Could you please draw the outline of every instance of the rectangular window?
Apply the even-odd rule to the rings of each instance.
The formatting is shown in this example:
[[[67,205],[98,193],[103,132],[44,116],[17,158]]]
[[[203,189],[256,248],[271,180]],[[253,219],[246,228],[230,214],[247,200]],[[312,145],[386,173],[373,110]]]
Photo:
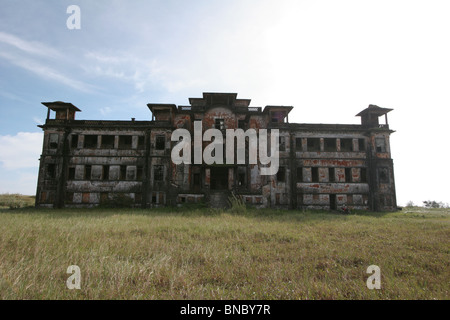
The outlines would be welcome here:
[[[164,150],[165,148],[165,136],[163,135],[158,135],[160,136],[156,136],[156,140],[155,149],[158,150]]]
[[[72,149],[76,149],[78,148],[78,144],[79,136],[77,135],[72,135],[71,140],[71,147]]]
[[[352,179],[351,168],[345,168],[345,182],[352,182]]]
[[[389,183],[389,169],[387,168],[380,168],[378,169],[379,177],[379,182],[382,183]]]
[[[297,175],[296,173],[297,178],[297,182],[303,182],[303,167],[297,167]]]
[[[225,129],[224,120],[225,119],[215,119],[215,128],[219,130],[223,130]]]
[[[301,151],[302,149],[302,138],[296,138],[295,142],[296,146],[296,149],[297,151]]]
[[[328,168],[329,180],[329,182],[335,182],[335,169],[333,168]]]
[[[201,185],[200,178],[200,174],[198,173],[194,173],[193,180],[194,186],[199,186]]]
[[[285,167],[279,167],[279,169],[277,173],[277,181],[280,182],[285,182],[285,171],[286,171]]]
[[[65,201],[65,203],[69,203],[67,204],[73,203],[73,201],[74,193],[72,192],[66,192]]]
[[[320,151],[320,138],[308,138],[307,141],[307,151],[318,152]]]
[[[54,164],[47,164],[46,167],[46,178],[49,179],[54,179],[56,175],[56,165]]]
[[[127,166],[125,165],[121,165],[120,168],[119,180],[126,180]]]
[[[375,139],[376,151],[377,153],[381,153],[386,152],[385,139],[384,137],[380,137]]]
[[[119,136],[119,149],[131,149],[132,145],[132,136]]]
[[[91,173],[92,169],[91,165],[85,165],[85,180],[90,180],[91,178]]]
[[[111,135],[102,135],[101,138],[101,148],[109,149],[113,149],[114,147],[115,136]]]
[[[145,149],[145,137],[143,136],[138,136],[138,143],[137,148],[140,149]]]
[[[75,178],[75,169],[77,168],[73,167],[69,167],[68,172],[68,180],[74,180]]]
[[[102,179],[105,180],[109,180],[109,174],[110,166],[108,165],[104,165],[102,169],[103,173],[102,171]]]
[[[283,151],[287,150],[285,148],[285,137],[281,136],[279,138],[279,151]]]
[[[91,148],[89,149],[97,148],[97,135],[85,135],[84,140],[84,148]]]
[[[359,152],[360,151],[365,151],[365,139],[358,139]]]
[[[242,172],[238,174],[238,185],[242,187],[244,187],[246,184],[246,177],[245,173],[242,173]]]
[[[142,166],[138,166],[137,168],[136,175],[136,180],[140,181],[141,180],[143,179],[143,168]]]
[[[360,171],[360,181],[363,183],[367,183],[368,179],[367,178],[367,169],[365,168],[361,168]]]
[[[157,181],[163,181],[164,177],[164,166],[160,165],[155,165],[153,170],[154,176],[154,180]]]
[[[142,201],[142,193],[135,193],[135,203],[141,203]]]
[[[238,167],[238,186],[242,187],[246,187],[247,185],[247,169],[248,168],[240,166],[242,167]]]
[[[335,152],[337,150],[336,143],[336,139],[334,138],[325,138],[324,141],[324,151],[329,152]]]
[[[312,167],[311,170],[312,178],[312,182],[319,182],[319,178],[318,167]]]
[[[49,148],[52,149],[56,149],[58,148],[59,138],[59,134],[50,134],[49,137]]]
[[[341,152],[351,152],[353,148],[352,147],[352,143],[353,145],[352,139],[346,138],[344,139],[340,139],[340,148]]]

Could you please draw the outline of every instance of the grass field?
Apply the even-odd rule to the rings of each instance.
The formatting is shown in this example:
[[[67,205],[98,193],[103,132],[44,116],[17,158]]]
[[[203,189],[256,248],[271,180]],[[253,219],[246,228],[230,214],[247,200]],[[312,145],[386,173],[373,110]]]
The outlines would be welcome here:
[[[0,298],[5,299],[450,299],[450,209],[407,208],[395,213],[359,213],[346,216],[327,212],[277,211],[273,210],[248,210],[244,215],[206,209],[169,209],[147,210],[108,209],[74,210],[39,210],[30,209],[0,210]],[[370,290],[366,287],[367,267],[375,264],[381,269],[381,290]],[[66,287],[67,269],[71,265],[79,265],[81,272],[81,290],[70,290]]]

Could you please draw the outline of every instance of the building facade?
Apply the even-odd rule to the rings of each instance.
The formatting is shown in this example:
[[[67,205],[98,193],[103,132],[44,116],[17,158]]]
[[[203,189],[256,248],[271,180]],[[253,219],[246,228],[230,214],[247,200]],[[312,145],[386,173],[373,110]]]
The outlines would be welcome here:
[[[356,209],[366,209],[376,211],[389,211],[397,209],[393,163],[390,150],[390,131],[386,114],[392,110],[372,105],[357,114],[361,119],[361,125],[289,123],[289,114],[293,107],[283,106],[250,107],[250,99],[238,99],[235,93],[204,93],[202,98],[190,98],[188,106],[177,106],[173,104],[148,104],[152,117],[152,121],[135,121],[74,120],[76,113],[81,111],[72,104],[58,101],[42,103],[48,108],[46,123],[40,126],[44,132],[43,150],[41,155],[36,197],[36,207],[90,207],[112,202],[119,198],[128,200],[134,206],[142,208],[203,202],[218,206],[225,205],[228,196],[233,193],[249,205],[260,207],[271,207],[291,209],[336,209],[343,205]],[[279,130],[279,168],[277,174],[265,176],[260,174],[260,164],[173,164],[171,157],[172,148],[179,142],[171,142],[172,132],[176,129],[186,129],[193,135],[195,121],[201,121],[203,131],[215,127],[223,132],[227,129]],[[385,116],[384,124],[379,124],[379,118]],[[211,142],[202,142],[204,148]]]

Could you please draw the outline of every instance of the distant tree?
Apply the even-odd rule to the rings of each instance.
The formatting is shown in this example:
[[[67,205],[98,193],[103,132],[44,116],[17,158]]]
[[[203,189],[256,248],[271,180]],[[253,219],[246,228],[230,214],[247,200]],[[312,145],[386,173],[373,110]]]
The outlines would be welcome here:
[[[448,204],[444,204],[443,202],[432,201],[428,200],[429,201],[423,201],[424,206],[427,208],[448,208]]]
[[[415,205],[413,201],[408,201],[406,205],[406,207],[414,207]]]

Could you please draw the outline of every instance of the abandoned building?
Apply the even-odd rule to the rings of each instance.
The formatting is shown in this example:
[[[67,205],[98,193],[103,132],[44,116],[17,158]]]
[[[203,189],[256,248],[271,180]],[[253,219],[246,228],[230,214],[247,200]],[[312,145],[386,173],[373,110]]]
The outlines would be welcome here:
[[[48,108],[46,123],[40,126],[44,132],[43,150],[41,156],[36,198],[36,207],[92,207],[109,201],[119,195],[128,199],[137,207],[143,208],[201,202],[220,206],[225,205],[229,195],[233,193],[251,206],[297,209],[336,209],[343,205],[356,209],[365,209],[377,211],[388,211],[397,209],[393,165],[390,149],[390,134],[394,132],[388,128],[387,113],[393,110],[371,105],[356,115],[361,118],[361,124],[310,124],[289,122],[289,114],[293,107],[283,106],[250,107],[250,99],[238,99],[236,93],[203,93],[203,98],[190,98],[188,106],[177,106],[173,104],[148,104],[152,119],[148,121],[125,121],[75,120],[76,113],[82,111],[72,104],[59,101],[41,103]],[[226,129],[279,129],[279,169],[275,175],[261,176],[259,164],[185,164],[175,165],[171,160],[171,151],[176,142],[171,142],[171,133],[179,127],[193,132],[194,121],[201,121],[203,130],[216,128],[222,131]],[[385,120],[383,125],[378,122],[383,115]]]

